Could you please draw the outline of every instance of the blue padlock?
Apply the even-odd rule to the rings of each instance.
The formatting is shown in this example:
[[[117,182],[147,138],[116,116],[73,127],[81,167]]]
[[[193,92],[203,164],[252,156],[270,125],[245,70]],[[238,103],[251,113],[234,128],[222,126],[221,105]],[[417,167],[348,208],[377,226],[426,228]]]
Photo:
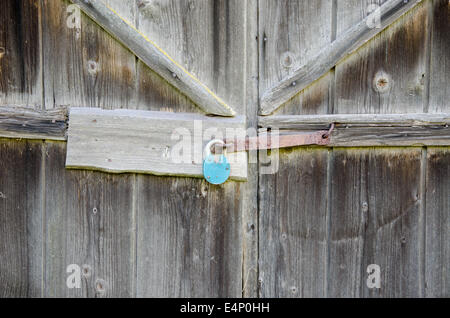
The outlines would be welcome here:
[[[221,140],[211,140],[207,145],[204,152],[203,171],[204,178],[210,183],[215,185],[219,185],[224,183],[229,179],[231,167],[226,157],[226,149],[224,146],[224,153],[220,155],[215,155],[211,154],[211,148],[213,145],[220,144],[225,146],[225,143]]]

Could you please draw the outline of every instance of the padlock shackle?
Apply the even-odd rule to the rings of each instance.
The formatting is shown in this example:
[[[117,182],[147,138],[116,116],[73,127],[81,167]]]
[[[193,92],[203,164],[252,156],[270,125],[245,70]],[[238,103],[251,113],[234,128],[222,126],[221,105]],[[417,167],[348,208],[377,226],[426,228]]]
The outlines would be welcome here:
[[[224,154],[226,154],[226,145],[224,141],[219,139],[216,139],[209,141],[204,150],[204,158],[212,154],[211,151],[212,146],[216,144],[220,144],[223,146],[224,150]]]

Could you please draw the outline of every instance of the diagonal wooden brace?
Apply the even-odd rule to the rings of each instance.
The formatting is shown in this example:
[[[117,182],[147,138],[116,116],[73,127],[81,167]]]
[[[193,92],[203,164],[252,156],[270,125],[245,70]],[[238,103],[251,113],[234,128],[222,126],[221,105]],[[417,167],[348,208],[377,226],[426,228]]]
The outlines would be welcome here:
[[[381,6],[377,12],[380,16],[381,27],[372,27],[371,22],[374,17],[370,15],[338,37],[333,43],[323,49],[306,64],[296,70],[277,84],[265,92],[261,98],[260,115],[270,115],[281,106],[325,74],[346,57],[354,52],[378,34],[404,14],[424,0],[388,0]]]
[[[153,41],[140,32],[133,24],[125,19],[112,9],[105,0],[71,0],[74,4],[78,5],[80,9],[112,36],[138,57],[150,68],[185,95],[206,113],[233,118],[236,114],[235,110],[218,96],[195,76],[177,62],[166,52]]]

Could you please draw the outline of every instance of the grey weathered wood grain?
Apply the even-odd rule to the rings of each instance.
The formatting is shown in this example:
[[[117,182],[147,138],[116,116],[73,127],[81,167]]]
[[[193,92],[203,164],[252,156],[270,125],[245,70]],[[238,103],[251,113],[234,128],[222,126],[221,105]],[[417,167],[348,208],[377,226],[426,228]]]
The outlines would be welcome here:
[[[396,146],[450,146],[450,128],[447,126],[420,126],[418,127],[338,127],[333,130],[327,147],[364,147],[385,146],[389,147]],[[290,139],[292,135],[301,133],[297,130],[284,130],[279,132],[280,140],[282,136]],[[300,132],[306,134],[317,132],[308,130]]]
[[[0,297],[4,298],[29,297],[42,297],[43,236],[42,229],[43,212],[42,207],[42,175],[41,165],[43,161],[41,142],[15,141],[0,139],[0,287]]]
[[[216,118],[193,114],[179,114],[160,112],[124,110],[117,110],[109,111],[91,108],[72,108],[69,117],[68,148],[66,166],[70,168],[77,168],[99,170],[118,173],[129,172],[149,173],[159,175],[191,176],[203,177],[202,165],[204,148],[209,140],[215,139],[208,136],[208,132],[216,136],[216,138],[223,139],[232,132],[240,129],[240,134],[245,133],[245,118],[241,117],[229,118]],[[247,159],[245,151],[227,156],[231,166],[231,177],[240,180],[245,180],[247,176]],[[176,150],[180,142],[188,143],[191,149],[186,147]],[[184,156],[184,152],[188,152],[187,157],[179,157],[180,152]]]
[[[249,165],[247,183],[228,182],[218,188],[198,179],[133,175],[111,175],[98,172],[65,170],[66,144],[4,139],[0,141],[0,295],[7,297],[49,296],[120,297],[140,296],[233,297],[277,296],[448,297],[449,258],[448,219],[449,147],[433,148],[338,149],[299,148],[282,151],[279,175],[257,175],[267,164]],[[80,30],[67,28],[69,0],[9,1],[2,3],[0,33],[0,105],[0,137],[64,140],[66,106],[130,108],[181,113],[202,112],[195,104],[148,67],[83,13]],[[241,114],[242,127],[256,127],[257,88],[264,92],[307,62],[334,39],[366,17],[369,3],[383,4],[385,0],[268,1],[108,0],[108,4]],[[332,146],[448,145],[448,21],[448,4],[446,0],[424,1],[335,67],[336,83],[331,71],[276,110],[278,114],[323,114],[334,111],[343,115],[260,117],[259,126],[279,128],[284,132],[325,129],[333,122],[337,123]],[[67,264],[85,265],[81,291],[66,288]],[[366,267],[373,262],[382,266],[382,290],[366,289]],[[381,69],[387,76],[387,92],[381,93],[374,88],[374,78]],[[427,98],[427,76],[430,80],[429,114],[419,114]],[[180,117],[159,113],[157,127]],[[110,136],[135,132],[118,125]],[[46,111],[37,110],[42,104],[42,85]],[[431,39],[427,37],[426,23],[431,26]],[[209,122],[217,119],[188,115]],[[145,148],[136,146],[129,143],[130,150]],[[39,22],[43,23],[41,44]],[[427,75],[429,54],[431,73]],[[95,150],[105,154],[111,149]],[[160,140],[171,140],[169,134]]]
[[[40,33],[41,13],[41,8],[40,1],[30,0],[7,0],[2,2],[2,6],[0,12],[0,106],[13,104],[24,107],[28,106],[40,108],[42,104],[42,80],[41,57],[40,53],[41,47]]]
[[[430,104],[429,111],[432,112],[442,112],[449,111],[450,107],[449,101],[450,99],[450,88],[448,84],[450,81],[450,39],[448,35],[450,31],[450,7],[448,1],[442,0],[433,0],[432,25],[431,52]]]
[[[132,220],[132,188],[134,177],[130,175],[123,175],[119,176],[89,171],[69,171],[63,166],[67,148],[64,143],[47,143],[45,151],[46,157],[45,174],[45,229],[45,284],[44,297],[130,297],[135,294],[132,289],[133,276],[135,263],[132,254],[135,231]],[[66,284],[68,275],[67,268],[71,263],[81,266],[82,284],[81,289],[69,289]]]
[[[243,246],[242,289],[242,297],[249,298],[254,298],[258,297],[258,237],[259,230],[258,225],[258,160],[256,152],[250,152],[248,156],[249,161],[247,182],[241,187],[243,193],[242,198],[242,234]],[[246,1],[247,23],[247,32],[246,37],[247,47],[246,94],[246,110],[247,128],[252,129],[256,131],[257,127],[259,103],[258,82],[258,0]]]
[[[134,295],[135,276],[134,271],[134,239],[135,235],[132,210],[134,177],[127,175],[115,176],[87,171],[69,171],[65,170],[66,146],[62,143],[50,143],[47,148],[48,158],[46,169],[46,214],[47,240],[45,272],[45,296],[50,297],[60,296],[93,297],[129,297]],[[45,103],[47,109],[62,106],[79,106],[110,108],[133,108],[135,104],[136,85],[135,76],[136,63],[135,56],[104,31],[88,17],[82,14],[80,28],[69,28],[67,23],[72,15],[67,11],[70,1],[50,1],[44,0],[43,5],[44,76],[46,80],[45,91]],[[83,265],[82,290],[74,290],[66,288],[67,268],[71,264]],[[134,1],[111,0],[107,2],[129,19],[134,19]]]
[[[207,113],[225,116],[231,116],[235,115],[235,111],[196,77],[177,62],[163,50],[153,41],[138,31],[134,26],[134,21],[128,21],[101,0],[87,3],[79,0],[70,0],[74,3],[80,6],[83,11],[115,38],[121,42],[152,69],[155,71],[168,82],[179,90],[188,97]]]
[[[450,113],[437,113],[433,114],[415,113],[407,113],[403,114],[341,114],[319,115],[301,115],[299,116],[285,115],[265,117],[259,117],[259,126],[267,128],[270,127],[282,129],[314,129],[320,127],[316,129],[321,129],[333,123],[344,126],[355,127],[355,126],[368,127],[374,127],[378,126],[387,127],[429,126],[450,124]]]
[[[424,145],[449,145],[449,132],[450,116],[446,113],[437,113],[435,114],[353,114],[327,115],[275,116],[259,118],[259,126],[265,128],[278,128],[284,133],[295,133],[295,130],[306,130],[310,131],[327,129],[334,122],[336,126],[330,146],[378,146],[382,145],[399,146]],[[0,110],[0,136],[14,138],[58,140],[66,140],[67,119],[66,112],[64,108],[47,111],[36,111],[25,108],[5,107]],[[194,116],[192,120],[210,120],[210,118]],[[181,118],[182,114],[174,115],[165,113],[168,117]],[[164,143],[168,140],[159,140],[160,143]]]
[[[324,297],[326,293],[327,227],[327,170],[328,150],[298,149],[293,151],[280,150],[279,169],[276,174],[260,175],[260,215],[259,246],[259,261],[260,297]]]
[[[241,183],[229,182],[221,186],[208,185],[205,180],[182,178],[164,178],[152,176],[139,176],[137,190],[137,220],[138,228],[137,251],[137,297],[242,297],[242,246]]]
[[[269,175],[259,174],[259,240],[259,273],[258,277],[259,297],[324,297],[326,293],[327,228],[326,211],[327,158],[328,150],[293,149],[280,151],[279,172]],[[272,1],[259,1],[259,91],[260,95],[305,63],[333,40],[333,1]],[[290,100],[278,111],[283,114],[324,114],[328,112],[331,88],[333,77],[331,72]],[[269,163],[262,153],[258,161],[259,171],[264,173]]]
[[[425,297],[450,297],[450,288],[449,284],[450,274],[450,239],[449,235],[450,221],[450,148],[429,148],[428,151],[426,191],[426,211],[425,266]]]
[[[246,184],[230,182],[221,187],[213,187],[198,179],[138,176],[137,206],[138,240],[137,248],[138,275],[137,297],[151,296],[224,297],[242,297],[243,273],[243,234],[246,204],[244,200]],[[228,102],[238,114],[246,114],[246,38],[246,2],[238,0],[218,1],[189,1],[170,0],[164,1],[139,2],[138,30],[156,42],[165,51],[218,95]],[[197,112],[201,110],[138,60],[138,109],[180,112]],[[160,201],[159,195],[169,199]]]
[[[396,127],[380,128],[360,127],[351,129],[336,129],[332,134],[330,146],[339,147],[348,147],[379,146],[435,146],[439,145],[446,146],[450,146],[450,128],[443,126],[432,126],[430,127],[422,127],[402,128]]]
[[[46,109],[71,106],[99,107],[108,109],[121,108],[134,108],[136,103],[136,57],[119,43],[88,17],[81,12],[81,19],[79,27],[73,25],[75,8],[68,0],[43,0],[43,45],[44,99]],[[108,4],[117,10],[128,19],[134,19],[135,0],[108,0]]]
[[[337,2],[337,28],[338,36],[347,33],[349,28],[362,19],[366,17],[371,6],[384,3],[381,8],[395,2],[405,10],[415,7],[370,41],[353,54],[349,56],[336,66],[336,80],[335,113],[410,113],[423,112],[423,103],[425,99],[426,71],[427,67],[426,48],[426,27],[428,18],[426,1],[384,1],[349,1],[343,0]],[[382,29],[374,29],[378,32]]]
[[[259,126],[264,130],[268,128],[275,129],[279,129],[281,133],[293,133],[300,131],[313,131],[327,129],[331,123],[335,123],[335,128],[331,135],[329,147],[378,146],[389,146],[450,145],[450,114],[442,113],[444,114],[388,114],[384,115],[370,114],[329,115],[307,116],[282,116],[260,117],[259,122]]]
[[[305,65],[321,51],[323,47],[327,47],[333,40],[333,1],[325,0],[310,1],[306,0],[291,1],[287,0],[277,1],[265,0],[259,2],[259,19],[260,25],[259,36],[260,92],[261,96],[271,88],[284,79],[294,76],[296,70]],[[287,103],[279,112],[287,114],[326,114],[329,107],[330,89],[333,78],[332,73],[325,74],[331,69],[331,67],[321,75],[326,75],[297,96],[288,96],[283,100]],[[267,104],[262,98],[261,113],[266,115],[277,109],[278,105]]]
[[[411,149],[380,149],[368,150],[356,149],[348,150],[338,149],[334,151],[332,164],[331,207],[330,257],[328,295],[330,297],[420,297],[420,281],[419,266],[420,262],[419,221],[419,206],[423,197],[420,193],[420,185],[421,149]],[[369,289],[366,284],[368,275],[366,271],[369,264],[378,264],[381,268],[381,289]]]
[[[0,108],[0,136],[3,137],[14,138],[37,139],[65,140],[67,126],[66,122],[67,120],[66,109],[57,109],[49,111],[42,111],[25,108],[11,107],[5,106]]]
[[[261,98],[261,115],[268,115],[272,113],[279,107],[300,92],[314,81],[321,77],[340,61],[353,52],[376,35],[406,12],[423,0],[406,1],[402,0],[389,0],[380,7],[381,24],[381,28],[372,28],[368,23],[369,16],[344,33],[339,35],[335,41],[330,45],[325,47],[306,64],[297,69],[287,76],[274,86],[268,89]]]
[[[200,1],[175,0],[155,1],[138,1],[138,31],[155,42],[176,61],[224,100],[239,114],[245,114],[245,89],[246,47],[245,33],[246,29],[245,15],[246,11],[246,2],[239,0],[206,0]],[[185,112],[198,112],[202,110],[172,87],[155,73],[149,70],[140,60],[138,66],[138,101],[139,109]]]
[[[337,35],[343,34],[366,18],[371,14],[374,13],[374,10],[388,1],[389,0],[337,0],[336,7],[336,31]],[[373,19],[368,20],[376,24],[377,20],[375,15],[373,15]]]
[[[209,1],[203,1],[199,3],[171,0],[173,1],[137,1],[137,29],[144,35],[152,40],[175,60],[180,62],[186,69],[196,75],[199,80],[216,92],[218,87],[214,87],[213,82],[209,80],[207,75],[212,69],[209,59],[213,56],[209,50],[213,46],[205,44],[211,41],[209,27],[211,13],[208,9]],[[167,111],[191,113],[205,113],[202,109],[196,106],[194,102],[174,87],[170,85],[156,72],[147,66],[142,60],[137,60],[137,75],[138,79],[137,92],[137,101],[138,109],[157,111]],[[200,28],[193,27],[201,23],[204,27]],[[197,50],[202,50],[200,54],[192,54]]]

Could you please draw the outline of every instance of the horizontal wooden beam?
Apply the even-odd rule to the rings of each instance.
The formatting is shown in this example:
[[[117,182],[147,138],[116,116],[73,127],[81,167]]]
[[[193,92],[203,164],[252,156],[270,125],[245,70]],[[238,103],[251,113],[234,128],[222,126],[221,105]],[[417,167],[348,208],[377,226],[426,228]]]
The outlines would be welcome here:
[[[190,114],[126,110],[115,110],[111,111],[91,108],[71,108],[69,116],[69,124],[66,168],[98,170],[116,173],[133,172],[169,176],[203,177],[202,168],[204,147],[212,138],[212,133],[217,138],[222,139],[236,132],[245,134],[245,119],[242,115],[232,118],[212,117]],[[231,178],[235,180],[247,180],[247,152],[240,152],[227,156],[231,164]]]
[[[303,131],[315,131],[328,129],[331,123],[335,123],[336,127],[331,139],[331,146],[371,146],[440,145],[450,145],[449,136],[450,114],[445,112],[440,114],[359,114],[284,116],[259,117],[259,125],[263,131],[267,128],[278,129],[283,133]],[[1,106],[0,111],[0,137],[26,139],[67,140],[67,110],[63,108],[46,111],[39,111],[28,108]],[[214,126],[217,120],[231,120],[231,127],[239,126],[232,121],[243,122],[243,118],[213,118],[205,116],[190,114],[179,115],[171,113],[163,113],[158,117],[158,112],[152,115],[164,121],[170,118],[174,119],[174,125],[180,121],[180,115],[184,120],[184,124],[196,121],[207,122],[206,127]]]
[[[47,111],[40,111],[29,108],[2,106],[0,108],[0,137],[30,139],[41,139],[62,140],[66,140],[67,118],[67,110],[64,108]]]
[[[139,58],[148,66],[189,98],[206,113],[223,116],[233,116],[237,113],[210,89],[178,63],[164,50],[134,27],[134,25],[123,18],[102,0],[70,0],[75,4],[86,14],[104,29],[112,36],[119,41]]]
[[[264,117],[266,116],[260,116],[258,122],[260,127],[270,127],[282,129],[296,129],[300,130],[307,129],[323,129],[333,123],[342,126],[361,126],[365,127],[370,126],[392,126],[396,127],[401,126],[419,126],[442,125],[446,125],[450,124],[450,113],[436,113],[432,114],[426,113],[411,113],[409,114],[339,114],[317,115],[285,115]]]
[[[378,146],[450,146],[450,113],[443,113],[441,114],[403,114],[381,115],[358,114],[354,115],[316,115],[294,116],[282,116],[260,117],[259,120],[260,131],[266,131],[268,127],[273,130],[278,128],[281,134],[288,134],[300,131],[312,131],[324,129],[330,126],[331,122],[335,124],[335,128],[331,136],[329,147],[347,147]]]
[[[310,60],[310,62],[296,70],[290,75],[265,92],[261,98],[260,115],[270,115],[281,106],[325,74],[338,63],[356,50],[379,33],[405,13],[423,0],[389,0],[380,7],[379,11],[373,14],[379,14],[380,20],[380,28],[374,27],[374,16],[370,15],[350,29]]]

